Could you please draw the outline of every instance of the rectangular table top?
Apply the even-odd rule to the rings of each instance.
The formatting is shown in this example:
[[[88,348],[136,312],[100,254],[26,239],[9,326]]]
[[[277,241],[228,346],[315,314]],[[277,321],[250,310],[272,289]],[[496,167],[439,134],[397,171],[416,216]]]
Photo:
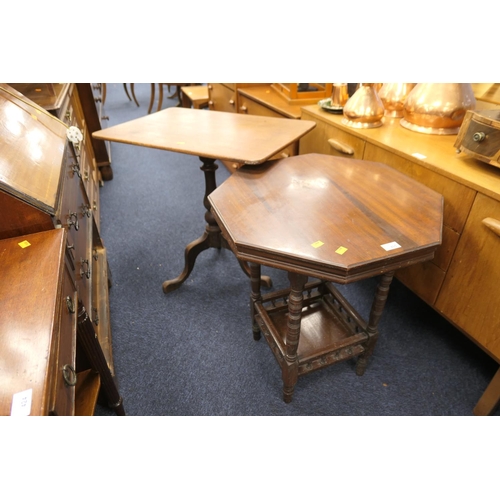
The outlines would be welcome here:
[[[93,138],[183,153],[197,156],[246,164],[261,164],[297,140],[315,127],[315,123],[307,120],[294,120],[207,110],[174,107],[165,109],[152,114],[104,129],[93,133]]]

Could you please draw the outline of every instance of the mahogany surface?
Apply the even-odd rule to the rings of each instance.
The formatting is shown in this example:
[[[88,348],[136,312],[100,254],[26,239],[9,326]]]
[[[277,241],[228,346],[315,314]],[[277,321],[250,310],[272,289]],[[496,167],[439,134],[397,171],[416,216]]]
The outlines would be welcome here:
[[[0,159],[0,182],[1,188],[15,196],[19,193],[24,193],[24,201],[55,215],[56,204],[61,187],[60,182],[60,167],[63,159],[67,127],[44,109],[30,101],[11,87],[4,85],[0,85]]]
[[[60,285],[62,281],[66,238],[65,229],[53,229],[53,230],[4,240],[0,240],[0,269],[2,277],[0,281],[0,324],[0,415],[10,415],[13,395],[26,390],[32,389],[31,415],[47,415],[52,410],[50,401],[53,397],[55,377],[60,378],[60,374],[55,372],[58,367],[59,337],[71,339],[71,332],[58,332]],[[69,388],[68,397],[74,400],[74,388]],[[70,363],[74,366],[74,352]]]
[[[200,168],[205,174],[205,191],[203,202],[206,211],[205,215],[206,227],[202,236],[188,245],[185,250],[185,266],[179,277],[163,282],[163,292],[168,293],[178,288],[188,277],[193,269],[197,257],[204,249],[225,247],[227,242],[221,237],[220,230],[210,210],[208,196],[216,187],[215,173],[218,167],[214,160],[226,160],[241,164],[253,165],[263,163],[310,131],[315,126],[314,122],[301,120],[292,120],[259,116],[247,116],[234,113],[185,108],[168,108],[161,111],[93,133],[94,138],[159,149],[199,156],[203,164]],[[241,268],[249,275],[248,266],[240,261]],[[263,277],[264,283],[269,287],[270,279]]]
[[[357,357],[356,374],[363,375],[378,338],[378,324],[386,302],[395,270],[433,258],[435,250],[441,243],[443,212],[443,196],[382,163],[333,157],[328,155],[308,154],[271,162],[259,167],[242,167],[208,197],[212,212],[226,240],[239,259],[250,262],[252,327],[254,338],[258,340],[262,331],[282,370],[284,402],[290,402],[299,376],[349,358]],[[367,323],[330,282],[347,283],[381,274],[372,305]],[[261,296],[261,264],[287,270],[291,288]],[[320,279],[308,284],[309,276]]]
[[[265,161],[304,135],[316,125],[312,122],[305,120],[291,120],[223,112],[176,107],[167,109],[92,133],[94,138],[166,150],[214,159],[231,161],[244,164],[258,164]]]
[[[306,274],[327,280],[344,283],[392,270],[431,257],[441,242],[443,199],[440,194],[383,164],[316,154],[308,154],[275,161],[259,167],[243,167],[230,177],[209,196],[212,211],[238,258]],[[401,247],[387,251],[381,246],[395,241]],[[342,253],[337,252],[341,247],[348,249]]]

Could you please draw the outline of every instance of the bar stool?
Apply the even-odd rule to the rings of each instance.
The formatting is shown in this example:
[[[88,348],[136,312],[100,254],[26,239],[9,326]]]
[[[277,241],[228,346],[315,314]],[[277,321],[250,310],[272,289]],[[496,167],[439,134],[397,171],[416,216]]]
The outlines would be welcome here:
[[[444,197],[394,169],[380,163],[316,154],[307,154],[274,161],[258,166],[243,166],[208,196],[212,213],[229,245],[238,258],[250,264],[252,328],[254,339],[258,340],[262,332],[282,370],[284,402],[290,402],[299,376],[350,358],[357,357],[356,374],[363,375],[378,338],[378,324],[386,302],[394,273],[401,268],[432,259],[441,240]],[[345,284],[379,275],[379,282],[367,322],[342,295],[332,283]],[[289,288],[261,295],[261,264],[287,271],[290,284]]]

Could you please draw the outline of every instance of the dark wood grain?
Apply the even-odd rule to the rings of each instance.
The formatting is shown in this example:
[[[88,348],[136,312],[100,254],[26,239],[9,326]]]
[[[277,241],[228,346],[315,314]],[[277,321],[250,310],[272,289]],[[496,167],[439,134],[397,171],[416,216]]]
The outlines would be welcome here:
[[[243,167],[209,196],[212,211],[237,256],[243,260],[254,261],[304,273],[337,282],[346,282],[396,269],[421,260],[427,260],[441,242],[442,220],[442,196],[408,177],[382,164],[315,154],[308,154],[281,160],[259,167]],[[393,242],[399,244],[400,248],[387,251],[381,246]],[[347,249],[343,254],[335,253],[342,247]]]

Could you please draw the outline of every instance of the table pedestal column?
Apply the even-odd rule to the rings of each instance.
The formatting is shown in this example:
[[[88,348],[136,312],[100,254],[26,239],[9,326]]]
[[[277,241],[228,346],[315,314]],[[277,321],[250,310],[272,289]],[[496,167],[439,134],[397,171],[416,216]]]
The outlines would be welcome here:
[[[180,287],[189,276],[193,270],[197,256],[203,251],[209,248],[230,248],[222,234],[220,229],[211,212],[208,197],[216,188],[216,177],[215,173],[218,167],[215,163],[215,159],[199,157],[202,162],[200,169],[205,173],[205,194],[203,200],[203,204],[206,210],[205,215],[206,227],[202,236],[188,245],[185,249],[185,265],[183,270],[177,278],[165,281],[162,287],[165,294],[173,291]],[[272,282],[270,278],[262,275],[261,279],[262,285],[268,288],[272,286]],[[249,268],[247,263],[238,260],[239,265],[247,276],[250,276]]]

